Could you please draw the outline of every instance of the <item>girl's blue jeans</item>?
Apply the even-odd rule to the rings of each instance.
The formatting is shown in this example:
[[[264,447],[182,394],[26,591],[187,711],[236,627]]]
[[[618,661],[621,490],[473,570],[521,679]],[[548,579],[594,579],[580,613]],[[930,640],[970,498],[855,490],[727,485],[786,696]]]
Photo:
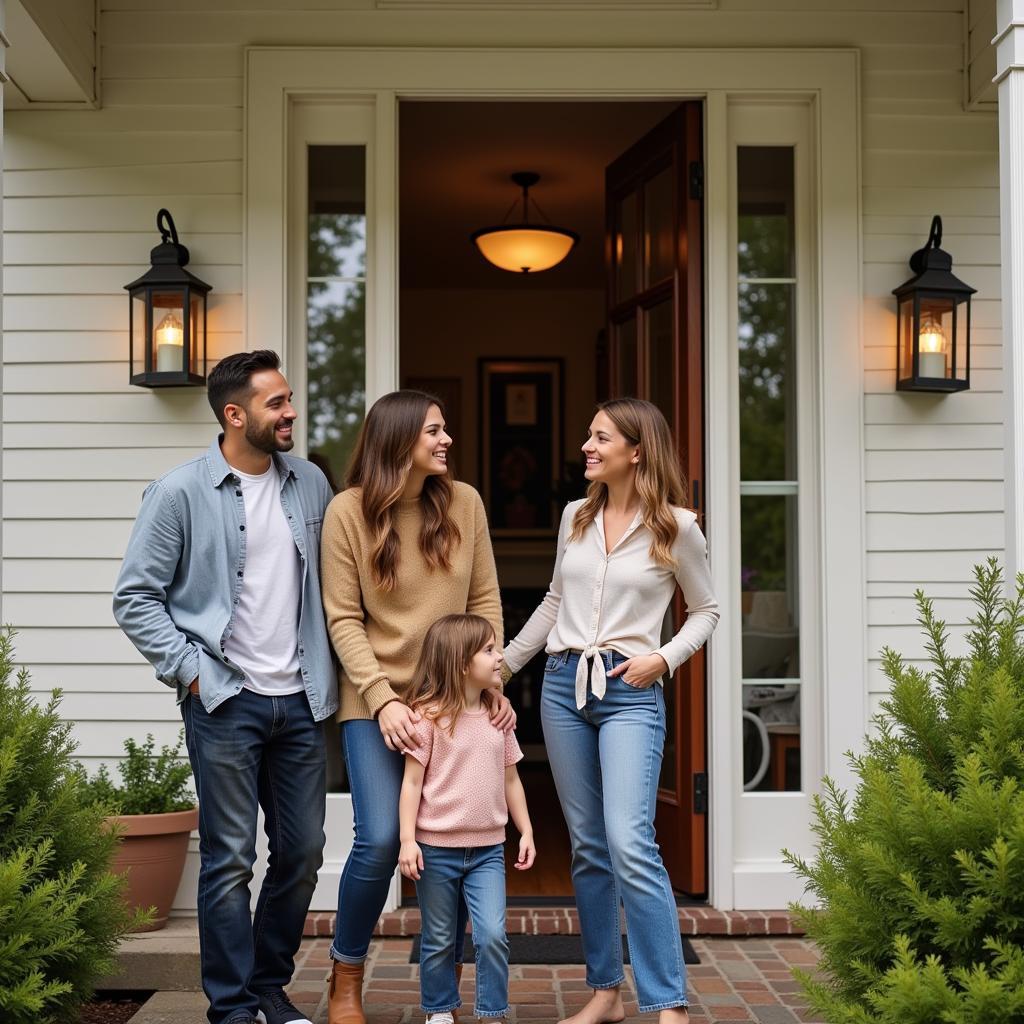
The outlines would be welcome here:
[[[504,849],[502,844],[483,847],[442,847],[419,843],[425,866],[416,885],[421,917],[420,983],[422,1007],[426,1014],[448,1012],[461,1006],[455,975],[455,944],[459,935],[458,912],[461,891],[468,906],[476,955],[476,985],[475,1016],[482,1018],[495,1018],[508,1016],[508,946],[505,928],[506,903]]]
[[[620,898],[624,908],[629,946],[640,1012],[650,1012],[687,1005],[685,971],[675,898],[655,840],[654,815],[665,736],[666,709],[662,687],[657,683],[646,689],[633,688],[619,677],[608,677],[605,697],[597,701],[591,692],[583,709],[576,708],[575,681],[579,652],[565,651],[548,658],[542,689],[541,711],[547,754],[572,843],[572,874],[586,963],[586,984],[594,990],[618,986],[624,978],[619,919]],[[611,651],[603,655],[607,672],[627,659]]]
[[[345,763],[352,795],[354,822],[354,844],[345,864],[340,881],[335,935],[329,955],[335,960],[354,965],[365,961],[373,932],[385,904],[397,866],[400,846],[398,807],[404,768],[404,755],[387,748],[376,720],[350,720],[341,724],[340,733]],[[455,960],[462,962],[467,917],[465,903],[460,897],[456,930]]]

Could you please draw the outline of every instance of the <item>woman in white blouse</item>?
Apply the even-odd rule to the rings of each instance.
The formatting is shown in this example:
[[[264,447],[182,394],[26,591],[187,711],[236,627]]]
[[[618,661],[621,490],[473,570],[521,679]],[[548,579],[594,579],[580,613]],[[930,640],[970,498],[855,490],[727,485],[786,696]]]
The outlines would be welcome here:
[[[516,672],[543,646],[548,654],[541,703],[546,747],[561,805],[572,837],[572,872],[592,999],[565,1024],[603,1024],[625,1018],[620,989],[624,976],[619,930],[619,899],[623,903],[640,1012],[660,1011],[660,1024],[680,1024],[687,1020],[686,981],[675,900],[656,842],[653,823],[665,734],[664,680],[708,640],[719,618],[706,559],[706,542],[693,513],[686,508],[678,457],[665,417],[652,403],[626,397],[599,405],[582,450],[586,458],[587,498],[568,504],[561,519],[554,572],[547,595],[504,654],[509,671]],[[689,614],[683,626],[667,643],[661,644],[661,627],[677,585],[682,589]]]

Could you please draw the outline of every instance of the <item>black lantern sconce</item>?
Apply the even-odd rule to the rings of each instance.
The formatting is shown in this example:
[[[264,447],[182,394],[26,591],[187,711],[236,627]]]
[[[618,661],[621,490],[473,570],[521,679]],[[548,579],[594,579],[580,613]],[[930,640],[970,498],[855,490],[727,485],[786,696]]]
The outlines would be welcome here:
[[[212,287],[184,269],[189,260],[189,250],[180,244],[172,217],[165,208],[158,211],[157,226],[163,241],[151,250],[151,267],[143,276],[124,287],[129,291],[130,384],[147,387],[203,386],[206,380],[207,296]]]
[[[927,244],[911,256],[909,263],[916,276],[892,291],[898,301],[897,336],[897,390],[945,393],[969,389],[970,364],[970,297],[977,291],[951,274],[952,257],[941,249],[942,220],[936,214],[933,218]]]

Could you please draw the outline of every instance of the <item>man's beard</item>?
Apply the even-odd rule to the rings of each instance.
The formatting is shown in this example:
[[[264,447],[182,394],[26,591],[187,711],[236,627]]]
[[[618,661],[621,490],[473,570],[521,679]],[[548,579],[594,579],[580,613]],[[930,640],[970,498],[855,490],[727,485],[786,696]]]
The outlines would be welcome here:
[[[253,423],[246,423],[245,440],[255,449],[267,454],[291,450],[294,445],[294,438],[290,437],[286,439],[277,438],[276,429],[277,424],[270,424],[262,429],[257,428]]]

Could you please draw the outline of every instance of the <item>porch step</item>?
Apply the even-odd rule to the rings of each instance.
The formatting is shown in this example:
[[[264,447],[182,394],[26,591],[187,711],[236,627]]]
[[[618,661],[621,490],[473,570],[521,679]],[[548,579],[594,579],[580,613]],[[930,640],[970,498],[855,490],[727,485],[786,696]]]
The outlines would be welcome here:
[[[803,932],[788,910],[746,911],[721,911],[705,906],[678,907],[681,934],[689,936],[800,936]],[[575,907],[533,907],[509,906],[506,916],[506,931],[511,934],[579,934],[579,920]],[[419,909],[407,908],[383,914],[375,930],[375,935],[383,937],[415,936],[420,932]],[[304,931],[305,937],[325,937],[334,935],[335,912],[320,912],[307,915]]]
[[[97,989],[193,993],[201,988],[198,931],[195,917],[185,918],[172,918],[162,930],[131,935],[122,940],[118,953],[118,970],[97,985]],[[167,1019],[178,1019],[184,1024],[185,1016]],[[134,1019],[145,1021],[138,1013]]]
[[[158,991],[148,1000],[130,1020],[130,1024],[206,1024],[207,1020],[206,1012],[208,1004],[202,991]]]

